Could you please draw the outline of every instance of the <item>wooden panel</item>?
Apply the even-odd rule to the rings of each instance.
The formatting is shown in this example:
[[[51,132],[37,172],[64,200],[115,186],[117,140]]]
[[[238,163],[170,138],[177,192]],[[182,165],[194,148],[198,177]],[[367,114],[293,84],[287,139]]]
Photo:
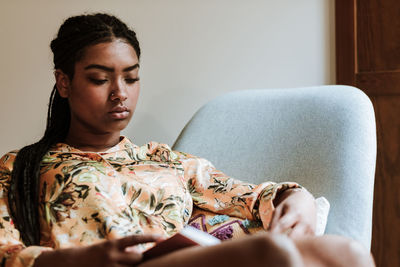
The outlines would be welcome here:
[[[400,70],[400,21],[399,17],[400,13],[400,7],[399,0],[357,0],[357,56],[358,68],[357,72],[386,71],[393,71]]]
[[[380,72],[360,73],[356,74],[356,80],[355,84],[366,93],[370,96],[381,95],[400,95],[400,71],[396,72]]]
[[[355,0],[336,0],[335,12],[336,28],[335,26],[336,36],[340,36],[340,38],[336,38],[336,54],[341,56],[336,56],[336,65],[337,83],[345,85],[354,85],[355,83],[356,60],[355,51],[356,40],[355,37]]]
[[[374,200],[373,225],[372,252],[378,267],[400,266],[400,193],[399,195],[400,186],[400,96],[378,96],[372,98],[375,109],[377,121],[378,143],[378,153]]]

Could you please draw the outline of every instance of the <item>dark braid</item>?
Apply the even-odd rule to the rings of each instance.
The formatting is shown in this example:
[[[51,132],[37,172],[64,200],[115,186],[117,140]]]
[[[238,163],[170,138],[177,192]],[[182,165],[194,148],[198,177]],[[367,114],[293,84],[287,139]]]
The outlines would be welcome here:
[[[26,146],[20,150],[14,162],[8,197],[11,215],[25,245],[40,245],[39,205],[40,166],[43,158],[50,148],[57,143],[62,142],[66,139],[69,130],[70,122],[70,111],[68,100],[60,96],[54,85],[49,101],[46,130],[43,137],[36,143]],[[121,21],[116,17],[106,14],[91,14],[72,17],[66,20],[60,28],[57,36],[51,43],[51,48],[54,55],[54,67],[63,71],[72,81],[74,74],[74,68],[75,64],[83,55],[86,47],[105,42],[110,42],[116,39],[122,39],[131,44],[135,51],[139,59],[140,57],[140,48],[135,32],[131,30]]]

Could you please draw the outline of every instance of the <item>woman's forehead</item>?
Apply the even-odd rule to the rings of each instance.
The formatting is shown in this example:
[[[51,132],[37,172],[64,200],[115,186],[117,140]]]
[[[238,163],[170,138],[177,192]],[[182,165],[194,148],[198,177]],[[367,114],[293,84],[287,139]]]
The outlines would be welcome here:
[[[121,39],[117,39],[109,42],[104,42],[90,46],[84,49],[82,57],[77,63],[78,64],[85,68],[89,65],[102,65],[111,67],[118,64],[118,67],[125,68],[132,66],[137,65],[139,62],[138,58],[134,49],[129,43]]]

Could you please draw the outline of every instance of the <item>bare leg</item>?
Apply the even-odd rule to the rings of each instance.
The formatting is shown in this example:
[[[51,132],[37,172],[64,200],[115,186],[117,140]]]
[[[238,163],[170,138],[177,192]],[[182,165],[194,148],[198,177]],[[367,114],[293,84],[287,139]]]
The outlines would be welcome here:
[[[258,234],[244,238],[225,242],[219,245],[210,247],[194,247],[183,249],[143,263],[139,267],[152,267],[171,266],[178,267],[185,266],[198,267],[210,266],[208,267],[219,266],[249,266],[256,267],[260,266],[277,267],[302,267],[303,265],[301,257],[293,242],[287,236],[267,234],[263,234]]]
[[[368,251],[356,242],[344,237],[327,235],[318,237],[311,237],[305,236],[293,241],[283,235],[274,235],[267,233],[263,233],[236,240],[224,242],[220,245],[211,247],[193,247],[180,250],[141,264],[140,267],[172,266],[176,267],[185,266],[197,267],[198,266],[232,266],[253,266],[284,267],[288,266],[297,267],[305,266],[310,267],[342,267],[346,266],[357,267],[371,267],[375,266],[373,259]]]

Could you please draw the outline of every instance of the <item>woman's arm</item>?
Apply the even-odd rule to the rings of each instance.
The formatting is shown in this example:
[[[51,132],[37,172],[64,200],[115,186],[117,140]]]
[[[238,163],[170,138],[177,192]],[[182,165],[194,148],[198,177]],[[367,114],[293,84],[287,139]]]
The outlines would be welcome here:
[[[50,251],[46,251],[40,254],[35,261],[33,267],[51,267],[55,266],[60,267],[71,267],[69,266],[79,267],[94,266],[99,267],[122,266],[133,266],[141,262],[142,258],[142,253],[131,247],[143,243],[152,242],[156,242],[161,240],[160,236],[154,235],[133,235],[124,238],[113,240],[104,241],[94,245],[83,247],[75,248],[59,249]]]
[[[295,183],[280,183],[266,182],[256,186],[252,184],[240,181],[226,175],[220,171],[216,170],[212,164],[207,160],[182,153],[179,154],[184,170],[185,179],[187,183],[195,205],[203,209],[212,211],[218,213],[225,214],[252,220],[257,219],[261,220],[265,229],[269,229],[272,218],[276,215],[274,202],[275,198],[280,196],[281,193],[291,188],[301,188]],[[284,201],[285,207],[291,206],[293,201]],[[309,202],[298,202],[299,205],[310,206]]]

